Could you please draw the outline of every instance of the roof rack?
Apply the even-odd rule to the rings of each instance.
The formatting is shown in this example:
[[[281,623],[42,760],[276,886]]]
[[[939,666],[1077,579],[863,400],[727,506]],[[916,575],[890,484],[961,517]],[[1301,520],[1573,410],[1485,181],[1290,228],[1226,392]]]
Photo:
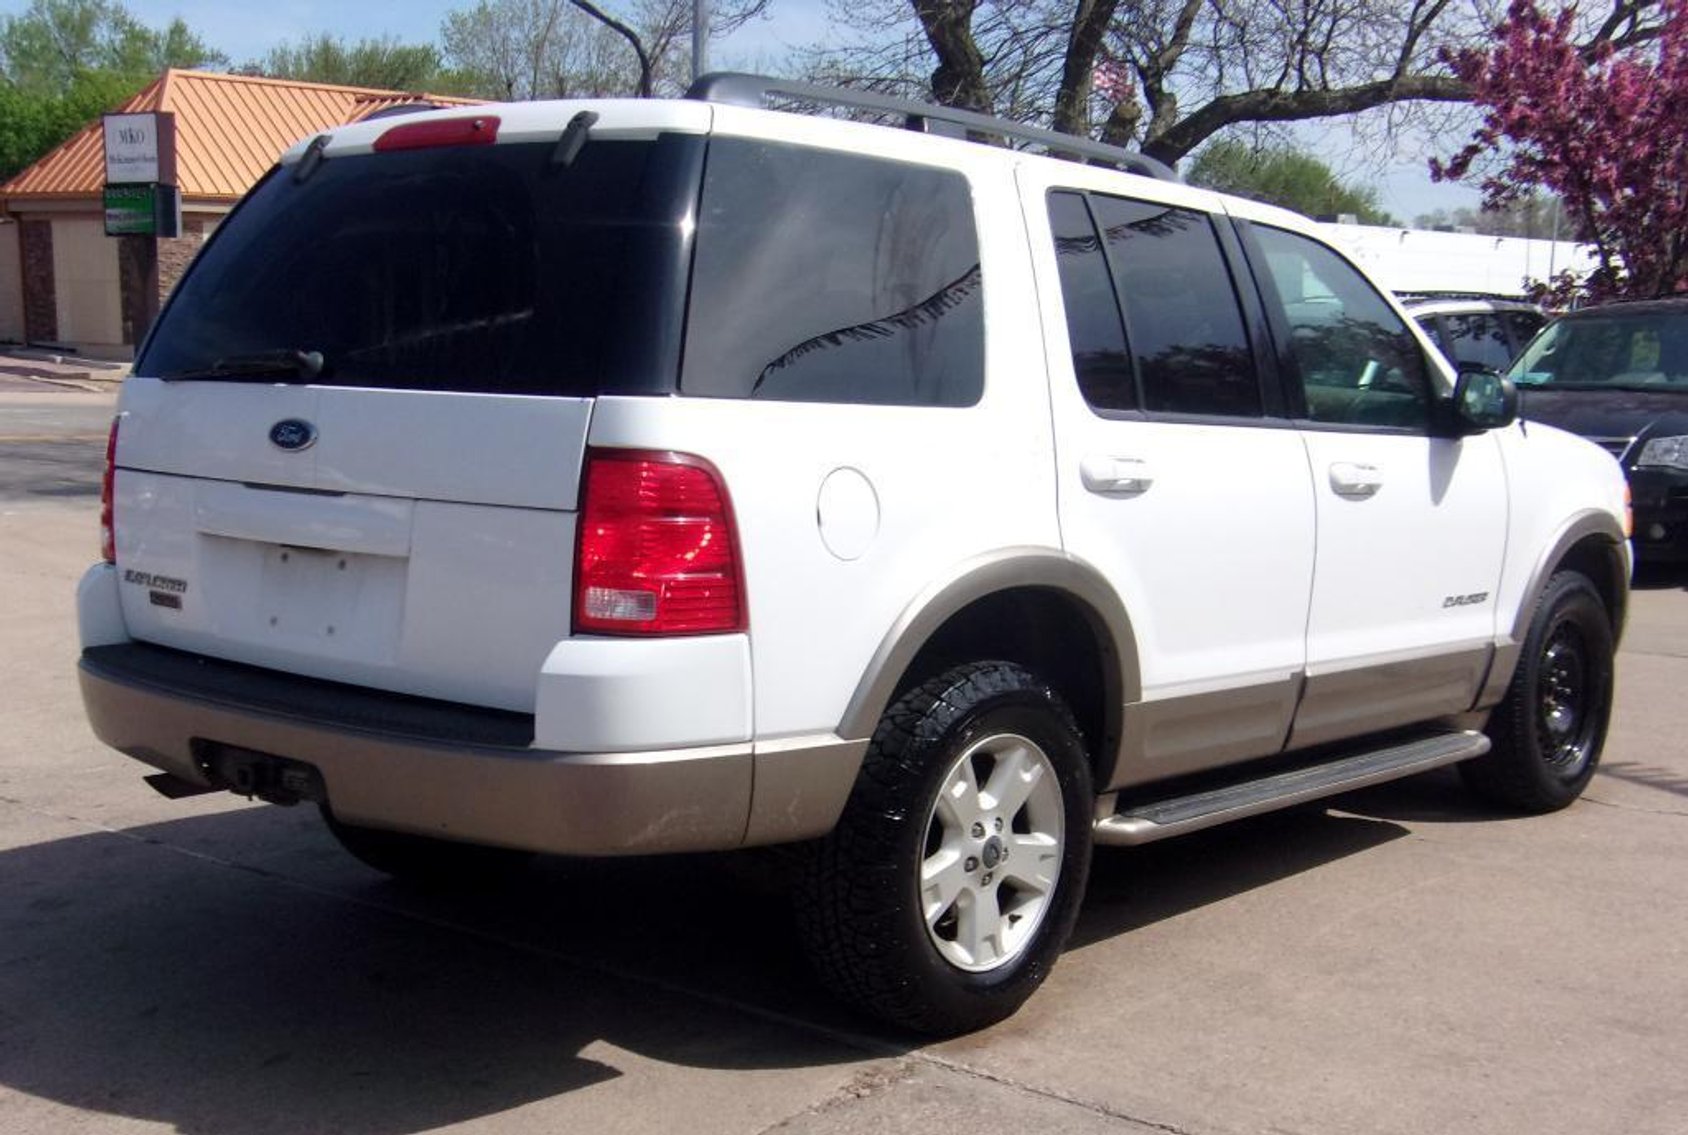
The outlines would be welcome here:
[[[1525,303],[1531,302],[1518,293],[1487,292],[1471,290],[1444,290],[1404,289],[1395,291],[1396,296],[1403,300],[1436,301],[1483,301]]]
[[[684,96],[688,99],[759,108],[764,107],[771,95],[817,104],[871,110],[903,116],[907,129],[961,139],[977,133],[1041,146],[1053,156],[1112,166],[1135,174],[1171,181],[1180,180],[1169,166],[1139,153],[1079,137],[982,114],[919,101],[799,81],[734,72],[714,72],[697,78]]]

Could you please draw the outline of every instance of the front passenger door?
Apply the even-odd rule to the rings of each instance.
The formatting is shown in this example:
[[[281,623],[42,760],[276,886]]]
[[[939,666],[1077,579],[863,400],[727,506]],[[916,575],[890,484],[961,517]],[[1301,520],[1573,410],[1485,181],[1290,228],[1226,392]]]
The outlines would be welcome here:
[[[1286,393],[1313,472],[1316,519],[1315,570],[1307,632],[1307,684],[1289,744],[1299,747],[1463,711],[1472,705],[1487,670],[1495,632],[1495,595],[1501,572],[1508,507],[1505,477],[1497,440],[1487,433],[1461,438],[1435,437],[1433,422],[1438,391],[1426,349],[1399,314],[1359,272],[1331,249],[1305,235],[1260,224],[1241,226],[1276,335],[1285,342]]]

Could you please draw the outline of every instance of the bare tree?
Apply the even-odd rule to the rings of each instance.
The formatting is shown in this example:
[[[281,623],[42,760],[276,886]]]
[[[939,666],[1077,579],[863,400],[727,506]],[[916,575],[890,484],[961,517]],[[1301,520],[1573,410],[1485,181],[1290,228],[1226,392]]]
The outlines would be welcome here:
[[[684,87],[689,71],[687,56],[693,11],[692,0],[636,0],[622,12],[592,0],[479,0],[473,7],[449,12],[441,29],[446,61],[472,76],[480,94],[505,99],[664,93],[676,93]],[[712,4],[711,34],[722,35],[761,15],[770,0],[732,0]]]
[[[1063,131],[1135,146],[1153,157],[1175,163],[1227,128],[1345,116],[1381,107],[1465,102],[1470,90],[1444,65],[1445,52],[1477,41],[1499,18],[1498,0],[1138,0],[834,0],[836,17],[860,33],[855,45],[812,53],[808,70],[819,77],[882,89],[921,87],[946,104],[1048,123]],[[1661,0],[1609,0],[1609,8],[1588,14],[1588,51],[1603,43],[1626,45],[1658,36]]]

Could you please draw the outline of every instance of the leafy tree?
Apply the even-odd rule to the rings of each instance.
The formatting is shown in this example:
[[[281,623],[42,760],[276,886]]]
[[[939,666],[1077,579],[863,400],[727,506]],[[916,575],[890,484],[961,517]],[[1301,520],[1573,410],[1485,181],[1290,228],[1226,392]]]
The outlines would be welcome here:
[[[1197,154],[1185,175],[1190,183],[1289,208],[1308,215],[1354,214],[1364,224],[1394,224],[1393,219],[1379,207],[1375,189],[1345,185],[1325,163],[1305,152],[1285,147],[1253,147],[1241,141],[1226,139],[1212,142]]]
[[[138,23],[121,5],[104,0],[34,0],[27,12],[0,18],[0,180],[15,175],[101,114],[117,107],[168,67],[193,67],[226,62],[177,19],[160,31]]]
[[[140,86],[168,67],[190,68],[228,64],[225,56],[207,46],[179,17],[161,30],[147,28],[112,0],[34,0],[22,15],[0,17],[0,82],[29,92],[68,93],[78,76],[99,70],[127,76]]]
[[[11,178],[105,112],[119,106],[139,88],[131,77],[106,71],[90,71],[75,76],[62,94],[31,92],[0,82],[0,182]]]
[[[1450,57],[1456,73],[1470,85],[1484,116],[1470,143],[1445,163],[1431,163],[1435,178],[1479,177],[1486,204],[1502,206],[1533,190],[1547,189],[1563,199],[1575,238],[1594,247],[1598,266],[1585,283],[1590,298],[1655,296],[1688,289],[1688,0],[1661,0],[1662,18],[1644,50],[1617,51],[1608,40],[1577,43],[1577,12],[1571,7],[1549,17],[1529,0],[1514,0],[1490,47],[1463,51]],[[1505,144],[1504,156],[1484,167],[1484,159]]]
[[[267,76],[313,82],[406,91],[449,93],[455,78],[442,70],[441,51],[433,44],[404,44],[392,38],[365,39],[349,44],[342,38],[324,33],[275,46],[261,60],[249,64],[243,70]]]
[[[1442,50],[1470,44],[1485,29],[1452,0],[1320,0],[1299,3],[1265,0],[850,0],[845,20],[859,34],[858,42],[813,53],[808,68],[815,76],[883,89],[929,93],[943,103],[1036,122],[1130,146],[1175,163],[1230,126],[1265,125],[1346,115],[1381,107],[1464,102],[1471,87],[1446,64]],[[1599,33],[1614,43],[1634,42],[1655,26],[1659,0],[1610,0],[1635,18],[1603,25]]]

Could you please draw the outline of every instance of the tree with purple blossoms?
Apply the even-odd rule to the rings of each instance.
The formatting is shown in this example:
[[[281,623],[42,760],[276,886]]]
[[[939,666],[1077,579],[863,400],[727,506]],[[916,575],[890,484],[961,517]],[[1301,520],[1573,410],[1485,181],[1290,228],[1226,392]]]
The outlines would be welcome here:
[[[1532,0],[1513,0],[1490,48],[1453,53],[1447,60],[1457,76],[1467,82],[1484,117],[1471,142],[1446,162],[1431,162],[1436,179],[1478,179],[1487,207],[1501,207],[1542,189],[1562,199],[1576,239],[1594,248],[1598,267],[1578,288],[1563,278],[1544,290],[1550,300],[1654,297],[1688,290],[1688,0],[1662,0],[1663,17],[1652,36],[1622,52],[1612,50],[1609,38],[1584,47],[1577,44],[1578,12],[1574,6],[1547,15]]]

